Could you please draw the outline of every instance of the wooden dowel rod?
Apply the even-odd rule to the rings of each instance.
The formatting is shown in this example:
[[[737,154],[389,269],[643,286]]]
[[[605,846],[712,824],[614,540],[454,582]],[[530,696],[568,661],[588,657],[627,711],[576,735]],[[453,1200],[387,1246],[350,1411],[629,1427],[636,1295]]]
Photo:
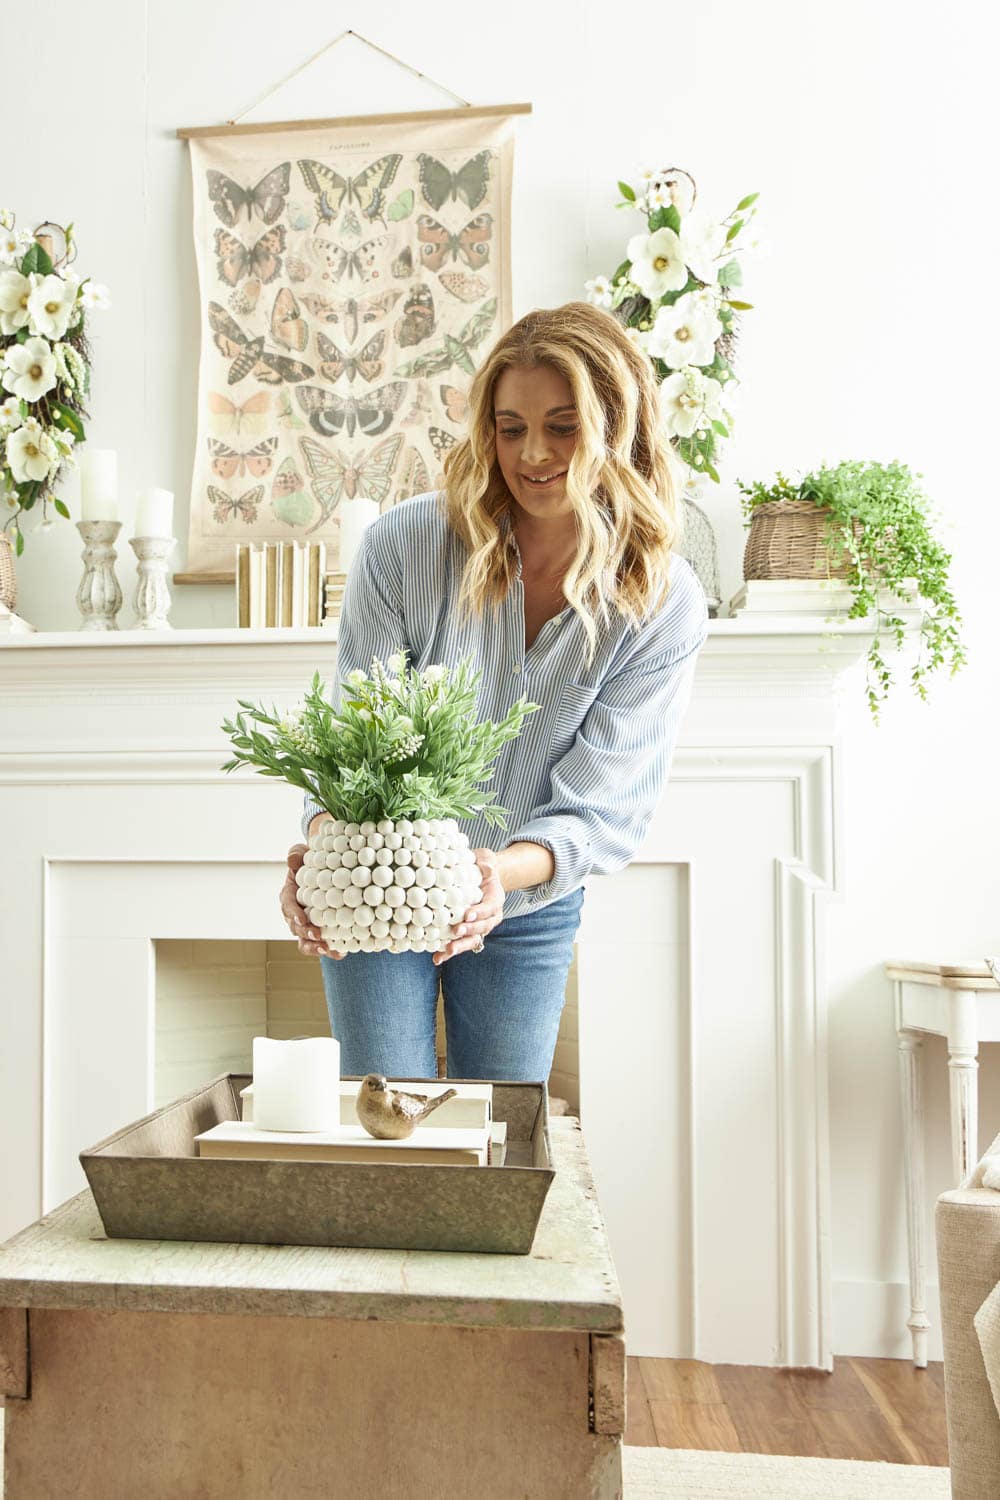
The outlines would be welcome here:
[[[504,115],[531,114],[533,107],[530,103],[507,104],[461,107],[416,112],[412,111],[374,115],[357,115],[317,120],[303,120],[283,122],[267,122],[196,127],[181,127],[175,132],[178,138],[186,139],[306,130],[325,129],[337,127],[404,123],[430,121],[454,118],[480,118]]]

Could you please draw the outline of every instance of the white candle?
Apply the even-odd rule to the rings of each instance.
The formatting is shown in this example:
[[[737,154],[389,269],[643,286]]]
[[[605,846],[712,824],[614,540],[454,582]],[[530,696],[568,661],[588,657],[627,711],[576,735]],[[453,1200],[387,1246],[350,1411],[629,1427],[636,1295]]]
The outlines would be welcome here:
[[[339,554],[339,570],[344,573],[348,572],[360,545],[364,529],[380,516],[378,502],[364,498],[344,499],[339,507],[340,527]]]
[[[120,519],[118,506],[117,453],[113,450],[90,449],[88,444],[82,448],[79,456],[81,497],[81,521],[116,521]]]
[[[284,1131],[320,1131],[337,1129],[340,1123],[340,1045],[334,1038],[321,1036],[283,1040],[255,1037],[253,1041],[253,1085],[254,1124],[258,1129]]]
[[[154,487],[140,492],[137,503],[135,526],[135,536],[139,538],[165,538],[172,537],[174,494],[164,489]]]

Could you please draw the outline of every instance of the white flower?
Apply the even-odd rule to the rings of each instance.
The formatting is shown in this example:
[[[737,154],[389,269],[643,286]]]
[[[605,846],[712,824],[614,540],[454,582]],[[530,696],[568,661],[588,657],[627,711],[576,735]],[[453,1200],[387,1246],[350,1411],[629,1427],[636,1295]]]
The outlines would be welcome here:
[[[36,419],[30,418],[23,425],[7,436],[5,447],[7,462],[16,482],[21,483],[46,479],[50,471],[58,462],[59,456],[52,441]]]
[[[347,675],[346,682],[353,687],[362,687],[367,681],[367,677],[365,673],[359,669],[355,669]]]
[[[659,170],[648,168],[642,170],[639,174],[637,179],[640,185],[647,188],[656,184],[659,177]]]
[[[62,339],[66,331],[75,306],[77,288],[75,283],[65,281],[57,275],[51,274],[43,277],[34,288],[29,297],[29,312],[35,328],[40,334],[54,341]]]
[[[650,354],[661,359],[675,370],[688,365],[710,365],[714,358],[716,341],[723,332],[722,324],[713,309],[706,307],[689,295],[681,297],[675,304],[661,306],[657,312],[648,346]]]
[[[720,268],[717,262],[725,247],[727,230],[725,226],[710,219],[699,210],[695,210],[682,221],[680,233],[680,247],[685,263],[699,280],[709,283],[715,283]]]
[[[21,258],[21,240],[19,234],[12,228],[3,225],[0,229],[0,263],[11,264]]]
[[[598,276],[585,282],[585,289],[588,295],[588,301],[595,306],[607,308],[612,307],[612,286],[610,280],[605,276]]]
[[[16,218],[12,210],[6,209],[0,209],[0,229],[12,229]]]
[[[9,336],[16,334],[19,328],[26,325],[29,320],[29,300],[32,290],[31,280],[14,269],[0,270],[0,332]]]
[[[46,340],[38,336],[27,339],[23,345],[15,344],[7,348],[6,367],[2,373],[3,384],[6,389],[30,402],[37,400],[57,384],[56,361]]]
[[[105,285],[87,281],[80,292],[80,303],[86,309],[108,310],[111,306],[109,290]]]
[[[371,712],[367,709],[361,708],[363,709],[358,710],[358,718],[365,722],[371,722],[372,718]]]
[[[650,353],[649,344],[652,330],[644,330],[633,327],[629,327],[625,329],[626,334],[638,347],[645,355]]]
[[[389,671],[398,674],[404,670],[406,663],[405,653],[398,652],[389,658],[386,664]]]
[[[667,377],[660,386],[661,409],[670,432],[677,436],[688,437],[708,426],[712,420],[721,418],[722,386],[696,368],[689,366]]]
[[[672,202],[672,196],[670,188],[656,184],[650,188],[646,196],[647,209],[651,210],[670,206]]]
[[[22,421],[19,398],[11,394],[0,405],[0,424],[8,431],[20,426]]]
[[[447,669],[444,665],[436,664],[430,664],[421,672],[421,681],[426,686],[432,686],[442,681],[447,675]]]
[[[683,288],[687,280],[687,274],[678,237],[673,230],[664,227],[649,235],[640,234],[631,238],[628,243],[626,253],[631,265],[630,278],[650,300],[656,301],[666,292]]]

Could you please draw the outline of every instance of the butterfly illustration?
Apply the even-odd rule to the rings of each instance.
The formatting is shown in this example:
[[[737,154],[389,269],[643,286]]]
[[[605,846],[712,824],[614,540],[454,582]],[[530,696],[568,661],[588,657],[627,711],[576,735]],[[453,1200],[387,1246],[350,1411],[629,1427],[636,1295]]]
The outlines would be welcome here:
[[[402,289],[390,288],[359,298],[326,298],[313,294],[305,294],[302,299],[305,305],[315,318],[327,325],[342,325],[348,342],[352,345],[358,337],[359,327],[384,321],[395,304],[403,294]]]
[[[429,426],[428,435],[436,457],[440,462],[448,451],[455,446],[458,440],[455,436],[436,426]]]
[[[398,279],[406,279],[414,275],[413,266],[412,252],[409,245],[404,245],[391,264],[391,274]]]
[[[314,386],[295,386],[296,398],[314,430],[322,437],[337,436],[345,427],[348,437],[352,437],[357,426],[365,436],[377,436],[386,431],[405,398],[407,387],[405,381],[396,381],[359,396],[341,396],[328,389]]]
[[[445,409],[445,414],[448,420],[458,425],[463,424],[467,418],[469,406],[467,393],[453,386],[442,384],[439,388],[440,397]]]
[[[315,530],[328,520],[344,495],[351,500],[358,494],[381,503],[388,495],[392,473],[404,440],[402,434],[395,434],[380,442],[362,458],[327,449],[310,437],[303,437],[299,441],[303,459],[311,476],[311,487],[323,514],[310,530]]]
[[[394,328],[397,341],[402,346],[409,346],[418,343],[430,336],[435,327],[435,319],[433,299],[430,287],[422,284],[416,284],[409,293],[401,316]]]
[[[494,320],[497,306],[496,299],[492,298],[473,314],[456,336],[449,333],[444,334],[442,344],[423,352],[407,364],[397,367],[395,374],[408,377],[436,374],[447,369],[454,364],[470,375],[474,374],[475,367],[469,351],[482,341]]]
[[[312,273],[309,264],[299,256],[288,255],[284,264],[290,281],[298,283],[308,280]]]
[[[325,264],[327,269],[322,272],[323,279],[340,281],[346,275],[349,281],[353,276],[362,281],[372,281],[380,279],[382,272],[378,259],[379,253],[386,242],[385,236],[377,236],[352,250],[318,236],[312,240],[313,250],[320,264]]]
[[[489,181],[490,165],[490,151],[484,150],[475,155],[456,171],[452,171],[436,158],[424,153],[418,154],[420,187],[426,200],[437,212],[449,198],[456,202],[460,197],[470,209],[476,209],[485,197]]]
[[[225,229],[217,228],[214,233],[218,278],[233,288],[247,276],[253,276],[263,283],[272,282],[281,271],[287,232],[282,224],[271,227],[250,249]]]
[[[409,216],[413,209],[415,198],[413,188],[403,190],[387,208],[387,219],[392,222],[397,222]]]
[[[385,329],[377,332],[370,338],[357,355],[344,353],[321,331],[317,331],[316,340],[321,359],[318,370],[322,378],[333,383],[345,375],[352,383],[359,373],[366,382],[373,382],[382,375],[384,366],[383,353],[386,336]]]
[[[289,204],[288,209],[288,219],[290,228],[295,231],[301,232],[311,229],[313,225],[313,215],[310,209],[300,200]]]
[[[259,504],[265,494],[264,485],[259,485],[239,496],[233,496],[213,485],[207,485],[207,493],[213,508],[213,519],[217,524],[222,524],[229,519],[235,520],[238,515],[247,525],[256,522]]]
[[[231,310],[240,316],[248,316],[252,314],[258,301],[261,289],[261,283],[255,279],[250,279],[230,293],[228,304]]]
[[[217,217],[230,228],[236,226],[241,210],[246,207],[248,223],[255,213],[268,225],[273,224],[283,212],[290,185],[290,162],[285,162],[271,170],[253,187],[244,188],[222,172],[210,169],[207,173],[209,196]]]
[[[456,261],[460,255],[472,271],[478,270],[489,261],[493,219],[489,213],[478,215],[462,229],[454,233],[427,214],[419,214],[417,237],[420,244],[421,264],[435,271],[440,270],[449,255]]]
[[[272,403],[272,394],[267,391],[258,391],[240,406],[221,393],[210,391],[208,395],[209,425],[218,434],[238,437],[259,435],[271,425],[268,416]]]
[[[283,461],[276,473],[271,485],[271,509],[277,519],[290,526],[305,526],[313,516],[315,503],[305,487],[305,481],[298,469],[294,457],[288,456]]]
[[[371,164],[357,176],[345,178],[324,163],[312,160],[299,160],[298,165],[307,186],[316,196],[316,210],[319,218],[324,224],[333,223],[345,202],[355,201],[362,214],[370,221],[384,220],[385,191],[393,181],[402,159],[401,153],[390,153]]]
[[[221,479],[228,481],[236,475],[242,477],[247,474],[255,478],[260,478],[269,472],[278,443],[278,437],[268,437],[246,452],[236,451],[221,441],[208,437],[208,447],[212,455],[211,466],[213,473]]]
[[[401,425],[407,426],[418,425],[424,426],[424,418],[431,415],[432,410],[429,387],[424,380],[417,380],[416,385],[416,392],[413,404],[408,412],[401,420]]]
[[[439,280],[451,294],[463,302],[470,303],[487,294],[489,290],[489,284],[485,278],[480,275],[458,271],[442,271],[439,275]]]
[[[272,336],[276,342],[299,353],[303,352],[308,341],[309,331],[308,325],[302,317],[298,301],[289,287],[282,287],[276,295],[271,316],[270,326]]]
[[[238,383],[252,372],[256,379],[268,384],[279,384],[284,381],[295,382],[311,377],[315,371],[309,366],[284,356],[264,351],[264,336],[250,339],[219,304],[210,301],[208,305],[209,317],[216,346],[225,357],[233,361],[227,378],[230,385]]]
[[[412,496],[425,493],[431,489],[430,476],[424,458],[416,448],[412,447],[406,450],[397,478],[397,483],[390,503],[395,504]]]

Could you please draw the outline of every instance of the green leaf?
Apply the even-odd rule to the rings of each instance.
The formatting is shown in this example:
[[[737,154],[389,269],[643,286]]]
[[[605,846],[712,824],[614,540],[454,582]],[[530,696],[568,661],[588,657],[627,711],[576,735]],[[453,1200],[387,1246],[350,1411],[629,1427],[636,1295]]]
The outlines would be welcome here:
[[[23,345],[27,340],[30,335],[29,330],[26,326],[19,329],[14,337],[18,343]]]
[[[733,286],[742,284],[742,273],[738,263],[734,260],[722,267],[718,276],[718,283],[723,286]]]
[[[21,263],[21,273],[26,275],[32,272],[47,275],[53,271],[53,263],[51,258],[42,246],[36,241],[30,246]]]
[[[22,420],[23,421],[27,420],[29,413],[28,402],[22,397],[19,402],[19,409]]]
[[[622,195],[628,202],[633,203],[636,201],[636,195],[634,191],[628,184],[623,181],[619,181],[617,185]]]
[[[727,233],[726,240],[727,244],[734,240],[744,225],[745,221],[741,218],[736,220],[730,227]]]
[[[720,437],[728,438],[730,434],[727,428],[721,421],[713,419],[712,424],[713,429]]]
[[[750,207],[759,197],[759,192],[755,192],[743,198],[738,204],[736,211],[741,212]]]
[[[752,310],[754,305],[746,302],[728,299],[726,304],[732,309],[741,311],[744,310]]]
[[[16,530],[15,549],[15,556],[21,556],[24,550],[24,540],[23,535],[19,528]]]
[[[63,501],[56,497],[53,497],[53,504],[57,512],[66,519],[70,519],[70,511]]]
[[[49,401],[49,409],[53,416],[53,421],[56,426],[71,432],[79,442],[85,439],[85,431],[83,425],[77,413],[70,407],[62,403]]]

